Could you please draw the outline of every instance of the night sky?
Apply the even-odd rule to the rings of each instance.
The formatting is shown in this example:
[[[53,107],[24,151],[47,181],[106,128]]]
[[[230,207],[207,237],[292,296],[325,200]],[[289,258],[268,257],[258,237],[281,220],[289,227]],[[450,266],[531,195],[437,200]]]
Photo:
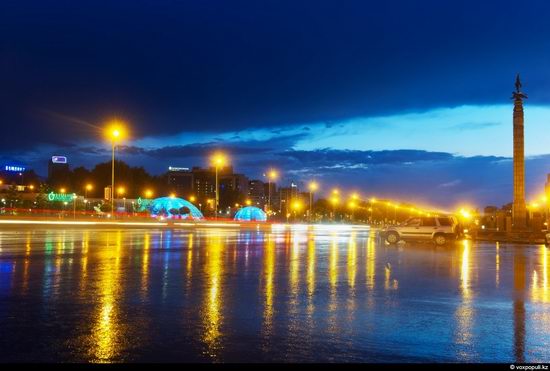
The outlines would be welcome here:
[[[120,159],[159,175],[170,166],[205,166],[212,150],[225,149],[236,170],[258,179],[268,167],[279,168],[284,182],[318,180],[325,191],[334,185],[365,194],[451,207],[461,203],[499,206],[512,200],[512,93],[515,75],[520,72],[526,94],[526,172],[528,200],[542,192],[550,164],[550,5],[549,1],[265,1],[43,1],[3,0],[0,4],[0,162],[20,163],[45,176],[47,162],[52,155],[67,155],[72,167],[109,161],[110,146],[101,135],[104,122],[115,116],[128,122],[131,136],[120,150]]]

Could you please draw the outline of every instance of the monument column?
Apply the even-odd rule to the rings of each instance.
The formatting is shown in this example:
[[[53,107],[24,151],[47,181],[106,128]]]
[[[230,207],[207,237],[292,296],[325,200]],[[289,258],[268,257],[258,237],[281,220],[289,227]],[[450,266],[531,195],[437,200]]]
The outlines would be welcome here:
[[[518,73],[515,85],[516,89],[513,93],[514,104],[513,119],[513,199],[512,218],[513,230],[519,231],[527,229],[526,220],[525,185],[524,156],[524,124],[523,101],[528,96],[521,91],[521,83]]]

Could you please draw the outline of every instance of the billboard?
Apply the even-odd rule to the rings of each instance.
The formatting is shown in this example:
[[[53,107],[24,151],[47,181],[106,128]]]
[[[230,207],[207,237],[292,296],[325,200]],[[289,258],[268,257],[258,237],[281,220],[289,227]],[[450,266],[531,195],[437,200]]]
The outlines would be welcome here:
[[[55,164],[67,164],[67,157],[63,156],[52,156],[51,161]]]

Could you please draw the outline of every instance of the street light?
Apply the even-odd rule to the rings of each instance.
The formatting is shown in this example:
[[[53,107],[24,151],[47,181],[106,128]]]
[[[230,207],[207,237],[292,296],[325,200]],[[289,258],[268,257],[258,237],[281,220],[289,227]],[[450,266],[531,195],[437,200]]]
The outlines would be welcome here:
[[[66,191],[66,189],[64,188],[60,188],[60,193],[64,194]]]
[[[123,136],[124,132],[123,124],[118,120],[114,120],[110,122],[108,127],[106,131],[107,137],[111,140],[112,148],[112,165],[111,190],[110,194],[111,200],[111,212],[114,217],[114,200],[115,194],[114,187],[115,181],[114,183],[115,175],[115,150],[116,142],[120,140]]]
[[[348,206],[351,210],[351,221],[353,221],[354,217],[354,210],[356,207],[357,206],[355,201],[353,200],[348,203]]]
[[[119,187],[117,190],[118,197],[122,196],[124,195],[126,191],[124,187]],[[123,204],[124,212],[126,211],[125,206],[125,197],[123,197]]]
[[[218,174],[219,168],[223,167],[225,165],[226,161],[226,160],[225,156],[221,153],[215,153],[212,159],[215,167],[215,218],[216,220],[218,216],[219,196],[219,189]]]
[[[318,183],[314,181],[313,181],[309,183],[309,190],[310,190],[309,194],[310,198],[309,207],[309,221],[311,224],[312,216],[312,209],[313,197],[313,193],[318,190]]]
[[[271,182],[277,179],[278,175],[277,171],[273,169],[270,169],[267,175],[268,179],[268,202],[267,213],[269,214],[271,210]]]
[[[294,218],[296,221],[296,212],[300,210],[302,207],[302,205],[300,201],[297,200],[292,203],[292,208],[294,211]]]
[[[145,197],[147,198],[151,198],[153,194],[153,191],[149,189],[145,190]]]
[[[335,195],[333,195],[330,199],[331,204],[332,202],[333,208],[333,221],[335,221],[335,220],[336,214],[335,216],[336,210],[336,206],[338,205],[339,201],[338,197]]]
[[[86,184],[85,189],[85,198],[87,198],[88,191],[91,191],[93,188],[92,184],[88,184],[90,183]]]

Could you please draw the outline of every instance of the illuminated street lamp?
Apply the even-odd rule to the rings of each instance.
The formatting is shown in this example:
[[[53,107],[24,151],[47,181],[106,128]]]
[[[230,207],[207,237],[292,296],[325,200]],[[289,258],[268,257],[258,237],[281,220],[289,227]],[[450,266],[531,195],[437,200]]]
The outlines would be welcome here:
[[[60,188],[60,193],[64,194],[65,192],[66,194],[66,189],[64,188]]]
[[[354,216],[354,211],[356,207],[357,206],[355,201],[353,200],[348,203],[348,206],[351,210],[351,218],[350,218],[353,222]]]
[[[213,156],[212,160],[214,164],[215,168],[215,219],[219,218],[218,217],[219,195],[219,187],[218,176],[219,168],[223,167],[225,165],[226,161],[226,160],[225,156],[221,153],[217,153]]]
[[[93,188],[92,184],[88,184],[90,183],[86,184],[85,189],[85,198],[87,198],[88,191],[91,191]]]
[[[189,197],[189,201],[193,203],[196,201],[196,197],[192,195],[192,196]]]
[[[251,203],[251,200],[247,199],[245,202],[247,206],[251,205],[252,201]]]
[[[153,194],[153,191],[149,189],[145,190],[145,197],[147,198],[151,198]]]
[[[309,204],[309,221],[311,224],[312,216],[312,212],[313,196],[314,192],[318,190],[318,183],[314,181],[313,181],[309,183],[309,191],[310,189],[309,196],[310,201]]]
[[[278,174],[276,170],[272,169],[270,169],[267,174],[268,182],[268,199],[267,214],[269,214],[271,210],[271,182],[276,180],[278,178]]]
[[[332,216],[333,221],[335,221],[336,213],[336,206],[337,206],[339,202],[339,198],[336,196],[332,196],[330,199],[330,201],[333,206],[333,218]]]
[[[114,187],[115,181],[114,183],[115,175],[115,150],[116,142],[122,139],[124,132],[123,126],[121,122],[117,120],[114,120],[110,122],[108,127],[106,131],[107,137],[111,140],[112,146],[112,165],[111,190],[110,194],[111,200],[111,212],[114,217],[114,200],[115,196]]]
[[[302,206],[301,202],[297,200],[292,203],[291,207],[294,212],[294,218],[296,221],[296,212],[301,210]]]

